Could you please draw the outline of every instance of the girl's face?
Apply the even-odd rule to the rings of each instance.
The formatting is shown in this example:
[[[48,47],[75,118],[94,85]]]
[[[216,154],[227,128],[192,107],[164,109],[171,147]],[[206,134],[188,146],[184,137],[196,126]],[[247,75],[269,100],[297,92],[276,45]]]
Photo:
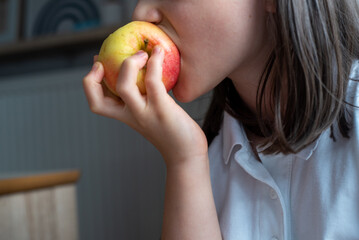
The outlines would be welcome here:
[[[167,33],[177,46],[181,54],[181,72],[177,84],[173,90],[173,94],[179,101],[188,102],[211,90],[225,78],[229,76],[234,81],[254,81],[255,76],[260,75],[270,48],[266,26],[267,14],[270,8],[269,4],[270,0],[139,0],[133,15],[133,20],[140,20],[154,23]]]

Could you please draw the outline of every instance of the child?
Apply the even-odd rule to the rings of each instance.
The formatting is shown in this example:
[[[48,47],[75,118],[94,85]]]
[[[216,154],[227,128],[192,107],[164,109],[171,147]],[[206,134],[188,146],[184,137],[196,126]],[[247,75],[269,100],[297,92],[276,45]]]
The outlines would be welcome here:
[[[129,125],[144,136],[161,152],[167,167],[167,174],[162,239],[341,239],[359,239],[359,112],[353,105],[359,106],[357,83],[353,80],[359,78],[359,67],[355,60],[359,58],[359,8],[357,0],[166,0],[139,0],[133,19],[155,23],[167,33],[177,45],[181,53],[181,74],[172,94],[180,101],[189,102],[214,88],[213,99],[202,130],[175,102],[166,92],[160,80],[163,52],[157,46],[150,58],[144,52],[140,52],[125,61],[118,80],[117,91],[122,101],[107,96],[102,88],[103,66],[96,61],[92,70],[84,79],[84,87],[91,110],[98,114],[117,119]],[[147,63],[146,83],[147,95],[140,95],[135,82],[138,70]]]

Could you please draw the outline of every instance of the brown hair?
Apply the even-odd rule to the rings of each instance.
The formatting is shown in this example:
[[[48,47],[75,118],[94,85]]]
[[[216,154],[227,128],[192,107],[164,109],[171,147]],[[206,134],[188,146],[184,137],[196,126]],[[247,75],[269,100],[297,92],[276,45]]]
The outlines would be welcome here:
[[[276,12],[270,16],[270,25],[273,30],[275,45],[262,76],[257,93],[257,114],[252,113],[237,93],[230,79],[225,79],[214,90],[212,100],[203,125],[203,129],[207,137],[209,144],[218,133],[223,117],[223,111],[226,111],[242,122],[247,129],[266,138],[264,145],[272,143],[263,153],[296,153],[315,141],[324,130],[331,127],[336,123],[343,137],[349,137],[350,121],[347,112],[348,104],[345,104],[345,100],[349,77],[353,61],[359,57],[359,12],[358,1],[354,0],[276,0]],[[274,115],[273,120],[269,121],[265,120],[263,110],[264,99],[270,99],[271,109]]]

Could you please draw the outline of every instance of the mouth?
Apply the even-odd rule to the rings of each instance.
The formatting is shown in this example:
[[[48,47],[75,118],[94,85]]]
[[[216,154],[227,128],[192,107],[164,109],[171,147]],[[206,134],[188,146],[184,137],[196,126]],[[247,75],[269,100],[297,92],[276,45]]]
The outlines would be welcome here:
[[[169,23],[165,24],[166,23],[162,23],[158,25],[157,25],[171,40],[174,43],[178,50],[181,56],[179,41],[178,37],[174,37],[177,36],[179,36],[178,35],[174,27]],[[169,27],[167,26],[165,25],[169,25]]]
[[[180,48],[179,42],[180,42],[178,37],[174,37],[174,36],[178,36],[177,32],[173,26],[170,23],[166,24],[162,24],[164,23],[157,25],[165,34],[169,37],[176,47],[179,53],[180,59],[181,69],[182,69],[183,64],[183,60],[181,50],[181,46]],[[165,26],[168,25],[169,25],[169,27]],[[181,71],[180,70],[180,75],[181,73]]]
[[[160,24],[156,25],[169,37],[176,47],[179,53],[180,61],[180,70],[177,82],[172,90],[176,88],[177,85],[178,87],[178,82],[179,82],[183,67],[183,58],[182,56],[180,43],[177,31],[175,29],[172,25],[172,24],[167,21],[165,22],[161,22]],[[176,90],[175,91],[176,93]]]

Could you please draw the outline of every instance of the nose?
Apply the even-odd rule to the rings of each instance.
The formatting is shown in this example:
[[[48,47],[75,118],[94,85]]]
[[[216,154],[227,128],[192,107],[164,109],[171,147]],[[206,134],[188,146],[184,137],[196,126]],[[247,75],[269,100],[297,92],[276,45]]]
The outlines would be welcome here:
[[[159,24],[160,23],[162,19],[162,15],[159,8],[156,5],[153,1],[138,1],[138,4],[137,4],[132,16],[132,20],[135,21],[143,21],[150,22],[155,24]]]

